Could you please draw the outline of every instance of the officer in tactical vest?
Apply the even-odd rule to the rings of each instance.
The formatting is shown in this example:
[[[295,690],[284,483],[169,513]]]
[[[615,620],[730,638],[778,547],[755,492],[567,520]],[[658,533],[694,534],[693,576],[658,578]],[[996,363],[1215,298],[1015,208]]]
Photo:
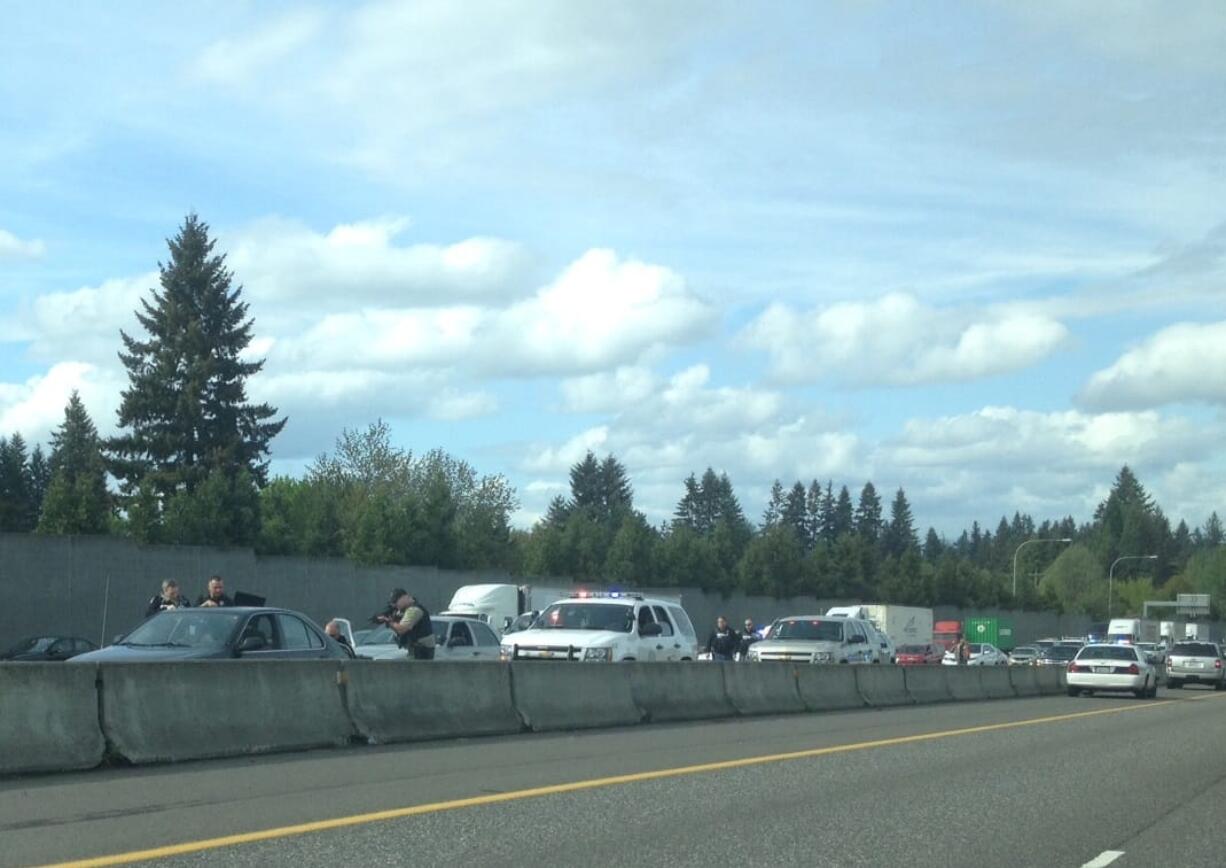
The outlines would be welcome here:
[[[400,615],[399,620],[387,625],[397,634],[399,646],[407,650],[411,658],[417,660],[433,660],[435,652],[435,638],[429,612],[408,592],[402,594],[396,602],[396,607]]]

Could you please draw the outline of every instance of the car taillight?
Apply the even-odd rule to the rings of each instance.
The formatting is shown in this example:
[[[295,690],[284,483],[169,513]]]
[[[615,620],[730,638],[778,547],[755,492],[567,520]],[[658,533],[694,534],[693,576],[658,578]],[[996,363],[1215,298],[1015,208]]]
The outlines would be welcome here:
[[[1224,666],[1221,659],[1217,659],[1214,664],[1216,669],[1220,669]]]
[[[1068,673],[1084,672],[1088,671],[1088,667],[1078,665],[1078,664],[1073,663],[1068,666]]]
[[[1140,674],[1139,666],[1135,662],[1128,667],[1127,673],[1133,675]]]

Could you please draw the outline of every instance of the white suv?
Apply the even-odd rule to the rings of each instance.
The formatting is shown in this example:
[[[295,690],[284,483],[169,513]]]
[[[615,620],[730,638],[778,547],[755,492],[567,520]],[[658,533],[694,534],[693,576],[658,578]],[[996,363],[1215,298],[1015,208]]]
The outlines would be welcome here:
[[[692,623],[678,601],[644,598],[641,594],[615,593],[601,594],[579,593],[548,606],[529,629],[505,635],[500,646],[502,660],[545,659],[595,662],[695,660],[699,645]]]
[[[870,622],[854,618],[818,616],[797,616],[778,620],[772,626],[770,638],[750,645],[747,655],[747,660],[765,662],[770,661],[830,664],[867,664],[877,662],[880,650],[878,635]]]

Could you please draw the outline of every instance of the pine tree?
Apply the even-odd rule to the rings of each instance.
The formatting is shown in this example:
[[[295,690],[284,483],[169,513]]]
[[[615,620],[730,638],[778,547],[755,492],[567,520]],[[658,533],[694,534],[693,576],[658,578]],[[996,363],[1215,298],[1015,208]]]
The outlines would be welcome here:
[[[50,462],[51,480],[38,528],[41,533],[58,534],[97,534],[108,532],[112,511],[111,495],[107,489],[104,460],[98,433],[78,393],[74,390],[65,409],[64,421],[52,436],[52,450]]]
[[[944,542],[933,527],[928,529],[923,548],[923,553],[924,559],[930,563],[935,564],[940,560],[946,548]]]
[[[28,474],[30,486],[31,507],[37,524],[37,519],[41,516],[43,506],[51,481],[51,469],[50,464],[42,448],[41,444],[37,444],[31,452],[28,464]]]
[[[191,213],[175,238],[169,240],[170,261],[160,267],[160,286],[135,314],[146,335],[143,339],[120,332],[124,347],[119,356],[128,372],[129,384],[123,393],[118,418],[121,433],[107,442],[109,465],[125,496],[133,496],[146,480],[163,507],[178,492],[192,493],[219,471],[227,477],[225,484],[213,482],[211,493],[245,488],[234,481],[244,470],[258,487],[266,484],[269,443],[283,428],[285,419],[274,421],[276,410],[267,404],[252,404],[247,401],[246,381],[262,369],[263,361],[246,361],[243,354],[251,343],[253,324],[240,287],[234,287],[223,255],[215,255],[208,225]],[[224,522],[218,517],[201,525],[214,527]],[[241,503],[223,506],[241,512]]]
[[[811,482],[806,495],[806,515],[808,535],[810,547],[818,545],[823,540],[822,529],[822,506],[824,494],[821,486],[815,478]]]
[[[762,527],[767,530],[774,527],[781,521],[785,499],[784,489],[780,481],[776,478],[771,488],[767,506],[763,514]]]
[[[780,525],[790,529],[795,533],[803,551],[807,551],[811,546],[808,524],[807,493],[804,484],[798,481],[787,491],[780,516]]]
[[[883,535],[882,548],[887,556],[899,558],[909,549],[918,547],[918,541],[916,537],[912,512],[904,491],[900,486],[891,505],[891,517]]]
[[[675,508],[672,523],[674,527],[685,527],[695,531],[699,528],[699,522],[700,500],[702,496],[698,481],[695,475],[691,473],[684,482],[685,493]]]
[[[0,437],[0,531],[27,532],[34,529],[36,518],[31,489],[31,482],[26,443],[21,433],[14,433],[10,438]]]
[[[868,543],[875,544],[880,538],[884,524],[881,500],[870,480],[865,485],[861,492],[855,515],[855,531]]]
[[[846,486],[842,486],[834,507],[834,534],[836,538],[852,533],[855,529],[855,521],[852,503],[849,491]]]
[[[836,528],[836,503],[832,487],[832,481],[829,480],[822,496],[819,509],[817,531],[823,541],[828,545],[832,544],[838,536]]]
[[[1226,539],[1226,531],[1223,527],[1223,523],[1215,510],[1206,522],[1201,530],[1201,535],[1204,545],[1210,547],[1221,546]]]

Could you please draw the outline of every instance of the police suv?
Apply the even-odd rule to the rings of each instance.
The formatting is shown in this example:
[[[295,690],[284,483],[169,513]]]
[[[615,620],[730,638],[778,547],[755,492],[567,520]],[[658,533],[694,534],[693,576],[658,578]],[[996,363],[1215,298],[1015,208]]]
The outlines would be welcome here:
[[[855,618],[819,616],[797,616],[777,620],[771,628],[770,638],[753,644],[748,650],[747,657],[749,661],[762,662],[768,661],[825,664],[866,664],[880,662],[877,634],[870,622]]]
[[[504,636],[501,645],[502,660],[563,660],[585,662],[666,661],[694,660],[697,656],[698,640],[691,621],[678,601],[646,598],[642,594],[614,592],[606,593],[578,592],[545,608],[530,628]]]

